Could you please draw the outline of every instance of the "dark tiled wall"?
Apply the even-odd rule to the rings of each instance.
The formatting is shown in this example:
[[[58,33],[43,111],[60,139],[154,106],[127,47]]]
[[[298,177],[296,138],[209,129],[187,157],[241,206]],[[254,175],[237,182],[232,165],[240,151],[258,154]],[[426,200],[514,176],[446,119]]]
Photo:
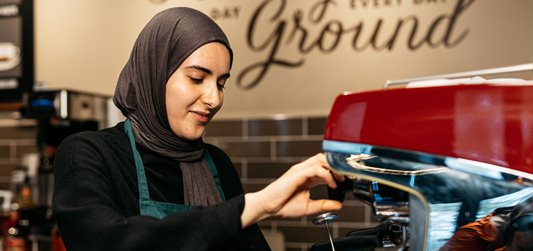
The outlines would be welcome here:
[[[321,146],[326,117],[294,117],[285,119],[258,119],[224,120],[213,121],[208,128],[204,140],[220,147],[231,157],[239,173],[246,193],[260,190],[281,175],[293,165],[321,151]],[[258,224],[265,231],[281,231],[284,235],[286,251],[308,250],[314,242],[327,240],[327,233],[324,226],[316,226],[312,223],[313,217],[304,217],[296,219],[284,219],[276,218],[263,221]],[[332,232],[335,237],[342,236],[354,229],[369,227],[375,225],[370,208],[366,205],[353,199],[349,194],[343,208],[338,214],[338,220],[332,224]],[[312,189],[312,197],[318,199],[327,197],[327,190],[325,186],[320,186]]]
[[[218,120],[214,121],[209,125],[204,141],[218,146],[228,153],[241,177],[245,192],[252,192],[260,190],[295,164],[321,151],[321,144],[326,117],[294,117],[285,119],[262,119]],[[0,189],[9,189],[9,183],[11,170],[21,163],[23,154],[37,152],[36,144],[36,127],[31,125],[17,126],[0,126]],[[266,220],[259,223],[260,227],[265,231],[280,231],[284,234],[286,251],[307,250],[314,242],[327,240],[327,233],[324,226],[316,226],[312,224],[313,217],[303,217],[296,219],[285,219],[275,218]],[[375,225],[372,219],[371,210],[368,206],[353,199],[348,195],[337,221],[331,225],[334,237],[342,236],[352,229],[369,227]],[[323,186],[312,189],[312,198],[325,198],[328,190]]]
[[[25,154],[38,152],[36,145],[36,129],[34,125],[20,125],[14,124],[4,125],[0,122],[0,189],[10,189],[10,185],[11,171],[21,164],[23,162],[22,158]]]

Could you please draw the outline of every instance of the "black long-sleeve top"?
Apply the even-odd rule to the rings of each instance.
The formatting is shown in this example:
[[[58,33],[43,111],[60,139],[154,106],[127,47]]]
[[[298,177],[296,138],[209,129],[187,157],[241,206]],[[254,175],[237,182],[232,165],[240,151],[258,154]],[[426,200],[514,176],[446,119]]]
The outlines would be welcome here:
[[[244,205],[244,199],[242,185],[230,159],[223,151],[212,145],[206,146],[217,168],[226,201],[214,206],[197,207],[188,212],[181,212],[170,215],[162,219],[140,215],[138,197],[137,176],[132,153],[127,136],[124,131],[123,122],[114,127],[95,132],[83,132],[67,137],[61,144],[56,154],[54,166],[54,183],[53,210],[68,251],[85,250],[270,250],[257,225],[242,229],[240,218]],[[153,200],[170,203],[183,204],[183,189],[182,174],[177,161],[160,155],[137,145],[145,166],[150,196]]]

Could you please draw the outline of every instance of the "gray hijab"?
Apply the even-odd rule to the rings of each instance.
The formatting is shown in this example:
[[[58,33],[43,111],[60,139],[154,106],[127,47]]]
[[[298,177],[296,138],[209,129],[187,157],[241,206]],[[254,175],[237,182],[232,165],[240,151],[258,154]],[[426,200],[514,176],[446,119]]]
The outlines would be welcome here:
[[[155,15],[140,33],[135,43],[129,59],[119,77],[113,101],[123,114],[131,120],[136,143],[146,148],[165,156],[170,157],[180,162],[180,167],[183,173],[185,203],[191,205],[212,205],[221,201],[213,178],[210,174],[207,163],[202,158],[204,149],[202,139],[191,141],[180,139],[171,130],[167,117],[165,95],[167,81],[170,77],[190,54],[203,45],[210,42],[220,42],[228,48],[230,55],[230,65],[232,61],[232,51],[227,38],[219,26],[210,18],[204,14],[192,8],[178,7],[165,10]]]

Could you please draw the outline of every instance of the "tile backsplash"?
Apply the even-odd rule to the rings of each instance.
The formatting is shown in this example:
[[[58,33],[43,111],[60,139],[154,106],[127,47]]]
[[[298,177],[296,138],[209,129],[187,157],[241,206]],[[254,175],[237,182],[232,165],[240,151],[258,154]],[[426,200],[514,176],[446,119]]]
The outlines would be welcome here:
[[[23,156],[27,154],[38,152],[36,141],[36,128],[34,123],[10,123],[7,125],[0,124],[0,190],[6,190],[10,189],[11,171],[23,163]]]

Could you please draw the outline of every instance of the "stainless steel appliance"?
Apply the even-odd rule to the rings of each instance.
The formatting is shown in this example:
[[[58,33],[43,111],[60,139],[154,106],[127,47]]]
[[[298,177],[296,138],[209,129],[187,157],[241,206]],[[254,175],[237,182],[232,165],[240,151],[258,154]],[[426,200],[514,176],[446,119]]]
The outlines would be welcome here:
[[[23,105],[20,112],[23,117],[28,118],[34,118],[37,122],[37,146],[39,150],[39,162],[37,182],[38,202],[40,212],[44,211],[43,219],[39,221],[34,221],[35,225],[32,226],[32,234],[28,237],[36,247],[32,250],[47,250],[51,245],[50,235],[51,229],[55,230],[54,226],[55,222],[51,210],[53,190],[53,166],[56,149],[65,138],[75,133],[90,130],[97,130],[108,126],[110,97],[86,92],[82,92],[65,89],[58,90],[37,91],[29,93],[25,93],[23,97]],[[54,230],[55,238],[59,238]]]
[[[53,162],[55,151],[63,139],[74,133],[87,130],[97,130],[107,125],[108,113],[107,105],[109,97],[102,95],[65,89],[40,91],[26,93],[23,97],[23,107],[21,111],[22,116],[28,118],[33,118],[38,121],[37,128],[37,145],[39,149],[41,160],[39,170],[40,174],[39,187],[39,203],[50,206],[52,197],[52,187],[53,181],[52,177],[53,167]]]

